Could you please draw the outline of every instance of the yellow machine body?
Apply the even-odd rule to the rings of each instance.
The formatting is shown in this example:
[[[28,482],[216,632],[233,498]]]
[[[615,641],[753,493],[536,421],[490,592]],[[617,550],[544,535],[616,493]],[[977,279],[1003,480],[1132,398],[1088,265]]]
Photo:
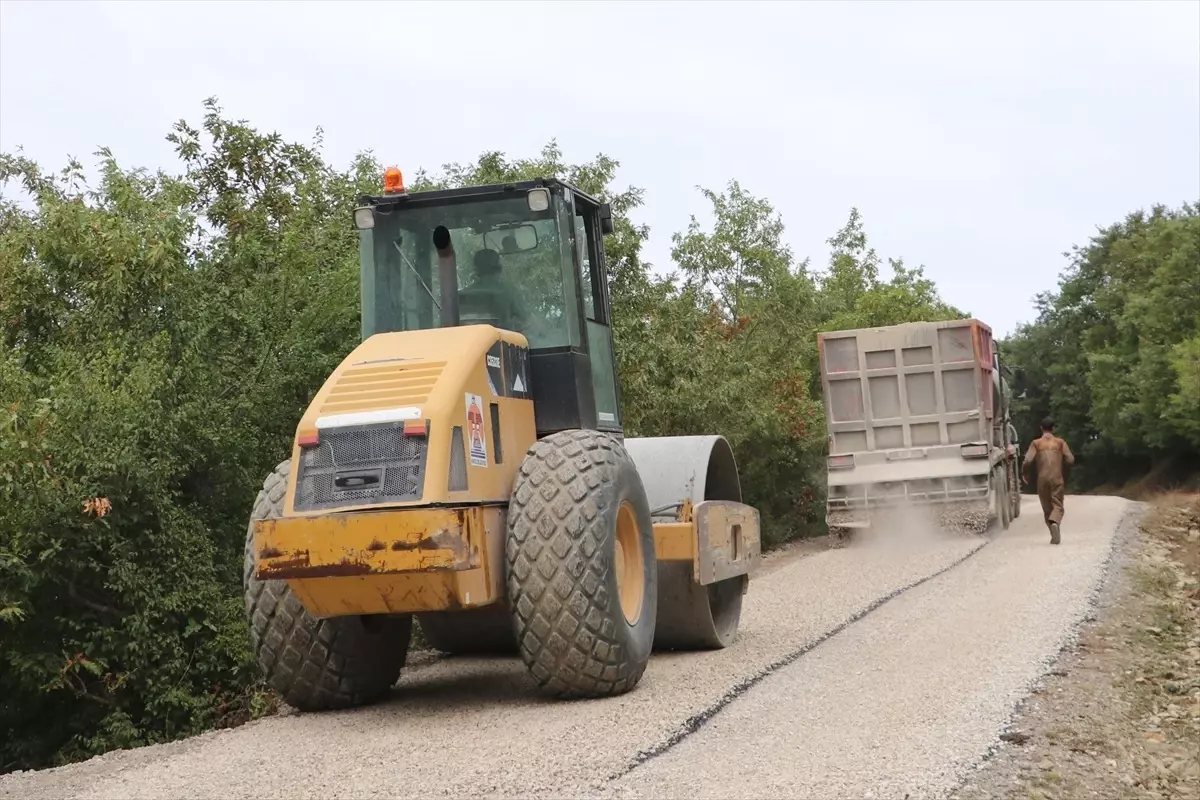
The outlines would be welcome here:
[[[504,347],[527,348],[524,336],[483,324],[373,335],[352,352],[327,380],[298,424],[282,518],[254,521],[255,575],[261,580],[284,579],[309,612],[318,617],[456,610],[486,606],[504,599],[504,545],[507,508],[516,472],[536,436],[533,401],[497,391],[497,377],[511,387],[516,376],[508,374],[513,362],[494,355]],[[425,452],[419,499],[406,502],[328,504],[318,509],[297,509],[298,484],[306,479],[302,466],[320,441],[342,430],[373,424],[380,418],[423,430]],[[708,501],[694,506],[683,502],[673,521],[654,524],[657,560],[692,562],[694,580],[702,585],[747,572],[759,549],[758,513],[742,505]],[[466,480],[452,487],[451,474],[457,467]],[[457,427],[463,446],[456,452],[452,444]]]
[[[516,376],[508,374],[513,363],[494,355],[505,346],[527,348],[524,336],[483,324],[373,335],[354,350],[330,376],[302,418],[295,438],[283,517],[254,521],[255,575],[261,580],[284,579],[309,612],[318,617],[456,610],[486,606],[504,599],[504,544],[507,508],[516,472],[536,436],[533,401],[496,390],[497,375],[510,388]],[[425,452],[419,499],[406,502],[328,504],[318,509],[297,509],[298,483],[307,479],[301,466],[325,436],[387,418],[423,431]],[[701,586],[748,571],[749,562],[758,556],[758,516],[750,507],[718,502],[682,503],[673,521],[654,524],[657,560],[692,562],[694,580]],[[457,467],[466,480],[452,487],[451,474]],[[458,427],[463,446],[456,452],[452,443]]]
[[[255,521],[256,577],[285,580],[310,612],[319,617],[480,607],[498,601],[503,595],[503,543],[506,509],[514,477],[525,451],[536,441],[533,401],[498,393],[488,373],[488,355],[508,346],[524,349],[528,346],[523,335],[481,325],[376,334],[357,347],[328,378],[299,423],[292,453],[293,465],[281,519]],[[372,505],[351,500],[332,508],[297,510],[297,482],[305,480],[301,466],[312,448],[303,446],[347,428],[400,417],[397,422],[426,429],[420,499]],[[466,477],[459,487],[451,487],[452,438],[457,427],[462,440],[458,467]]]

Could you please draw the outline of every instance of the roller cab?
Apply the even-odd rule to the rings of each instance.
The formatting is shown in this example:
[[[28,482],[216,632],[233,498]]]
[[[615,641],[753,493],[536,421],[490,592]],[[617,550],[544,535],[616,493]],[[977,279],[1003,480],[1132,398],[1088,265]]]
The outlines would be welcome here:
[[[652,649],[716,649],[733,644],[750,575],[761,554],[758,510],[744,504],[733,452],[720,435],[627,439],[622,428],[602,242],[613,226],[609,207],[561,180],[545,180],[409,194],[398,170],[388,169],[383,195],[363,197],[353,219],[359,232],[363,339],[320,388],[298,424],[290,456],[264,482],[248,527],[245,575],[252,644],[271,685],[292,705],[309,710],[365,704],[385,694],[404,664],[414,618],[430,646],[445,653],[518,652],[540,688],[556,697],[596,697],[624,693],[638,684]]]

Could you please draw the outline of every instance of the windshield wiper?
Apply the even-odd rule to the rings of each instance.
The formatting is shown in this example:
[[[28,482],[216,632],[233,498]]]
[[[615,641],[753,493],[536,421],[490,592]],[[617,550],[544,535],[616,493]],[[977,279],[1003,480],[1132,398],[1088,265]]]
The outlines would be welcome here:
[[[441,306],[434,294],[422,278],[409,259],[408,260],[401,248],[399,239],[393,240],[393,245],[399,254],[402,260],[414,274],[433,302],[440,312]]]

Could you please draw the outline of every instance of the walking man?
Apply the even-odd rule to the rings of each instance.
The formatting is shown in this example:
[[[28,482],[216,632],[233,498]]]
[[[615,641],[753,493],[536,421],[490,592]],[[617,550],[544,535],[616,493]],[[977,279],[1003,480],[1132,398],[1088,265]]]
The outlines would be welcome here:
[[[1065,488],[1064,465],[1074,465],[1074,457],[1066,442],[1053,434],[1054,424],[1053,419],[1047,418],[1041,422],[1042,436],[1031,442],[1024,458],[1022,476],[1025,483],[1029,483],[1030,468],[1036,466],[1037,476],[1037,490],[1046,523],[1051,533],[1051,544],[1060,544],[1060,525],[1064,515],[1064,500]]]

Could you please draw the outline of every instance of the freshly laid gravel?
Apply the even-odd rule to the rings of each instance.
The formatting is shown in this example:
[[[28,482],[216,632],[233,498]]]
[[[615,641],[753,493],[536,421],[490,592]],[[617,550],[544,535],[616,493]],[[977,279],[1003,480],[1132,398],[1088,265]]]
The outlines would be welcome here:
[[[539,699],[519,659],[449,659],[407,669],[390,702],[347,712],[282,716],[172,744],[116,753],[59,769],[0,776],[0,797],[43,798],[454,797],[564,797],[597,790],[620,774],[680,797],[654,777],[681,772],[679,786],[695,787],[689,777],[732,762],[725,754],[688,746],[721,730],[717,723],[753,701],[774,678],[749,688],[772,669],[791,676],[807,671],[806,663],[893,605],[879,605],[907,588],[955,565],[985,545],[982,537],[913,535],[866,541],[781,565],[777,560],[751,583],[738,642],[721,652],[656,655],[636,691],[608,700],[565,703]],[[846,676],[831,675],[827,685],[795,681],[796,699],[778,698],[768,706],[799,705],[763,719],[764,724],[805,725],[811,704],[849,705],[843,721],[856,719],[857,690],[843,694]],[[851,672],[880,669],[879,679],[889,674],[897,689],[865,724],[876,725],[877,716],[900,715],[912,705],[899,691],[911,682],[910,670],[877,657],[868,646],[858,650]],[[759,746],[780,745],[780,754],[756,748],[747,766],[777,758],[780,768],[814,741],[783,738]],[[805,655],[804,651],[878,606],[879,610]],[[736,792],[758,794],[753,776],[736,787]],[[1074,552],[1069,546],[1050,556],[1069,561]],[[696,736],[684,737],[725,705]],[[851,755],[821,746],[843,762]],[[1081,500],[1069,509],[1082,522]],[[943,607],[925,612],[935,616],[948,612]],[[984,588],[993,580],[985,574],[979,581]],[[916,627],[936,624],[920,618]]]
[[[720,798],[916,798],[945,796],[993,748],[1019,701],[1031,691],[1089,614],[1123,513],[1132,506],[1119,498],[1070,497],[1060,546],[1050,546],[1036,501],[1026,500],[1023,516],[974,558],[906,593],[748,691],[695,734],[596,793],[609,797]]]

